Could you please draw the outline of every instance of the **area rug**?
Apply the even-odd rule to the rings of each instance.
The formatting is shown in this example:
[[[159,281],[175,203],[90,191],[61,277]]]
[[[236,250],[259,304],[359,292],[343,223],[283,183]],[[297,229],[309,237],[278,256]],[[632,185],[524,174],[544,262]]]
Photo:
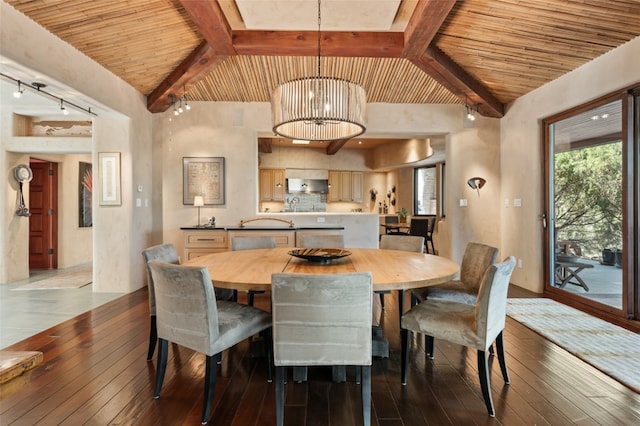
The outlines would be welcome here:
[[[79,288],[91,284],[92,280],[92,268],[88,267],[63,273],[52,277],[30,283],[17,287],[12,290],[38,290],[61,289]]]
[[[561,347],[637,392],[640,393],[640,335],[555,301],[543,298],[508,299],[507,314],[512,318],[530,328]]]

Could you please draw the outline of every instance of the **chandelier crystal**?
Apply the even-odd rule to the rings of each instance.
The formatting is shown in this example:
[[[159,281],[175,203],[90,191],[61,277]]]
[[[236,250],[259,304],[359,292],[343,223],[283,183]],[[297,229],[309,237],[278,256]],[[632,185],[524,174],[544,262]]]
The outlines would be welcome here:
[[[276,87],[272,92],[271,101],[273,132],[285,138],[318,141],[327,141],[353,138],[365,132],[366,100],[366,94],[363,87],[355,83],[345,79],[321,76],[320,67],[321,54],[320,47],[320,0],[318,0],[318,42],[317,75],[313,77],[300,78],[286,82]]]

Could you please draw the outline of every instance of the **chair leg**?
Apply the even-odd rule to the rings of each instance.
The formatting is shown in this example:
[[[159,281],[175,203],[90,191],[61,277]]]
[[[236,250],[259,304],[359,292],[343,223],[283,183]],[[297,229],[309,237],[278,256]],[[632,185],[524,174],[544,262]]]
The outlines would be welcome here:
[[[151,361],[154,353],[157,341],[157,335],[156,316],[151,314],[150,319],[150,334],[148,352],[147,357],[147,361]]]
[[[212,401],[215,389],[217,370],[217,354],[215,355],[206,357],[205,377],[204,386],[204,397],[202,417],[201,423],[204,425],[208,423],[211,412]]]
[[[404,312],[404,298],[405,300],[404,293],[405,295],[404,290],[400,289],[399,291],[398,289],[398,302],[399,316],[399,320],[401,324],[401,318]]]
[[[365,366],[361,366],[362,376],[362,390],[363,418],[363,422],[364,426],[369,426],[371,422],[371,368],[370,364]]]
[[[276,416],[277,426],[283,426],[284,422],[284,406],[285,392],[284,379],[286,372],[286,367],[276,366],[276,406]]]
[[[503,332],[500,332],[497,337],[495,342],[496,344],[496,349],[499,362],[501,370],[505,383],[508,384],[510,383],[510,379],[508,373],[504,349]]]
[[[254,299],[255,293],[253,291],[249,291],[248,294],[248,305],[250,306],[254,306]]]
[[[435,355],[435,351],[434,348],[435,344],[435,340],[433,336],[424,335],[425,345],[425,355],[429,357],[430,359],[434,359]]]
[[[273,351],[272,334],[272,330],[273,329],[269,328],[264,331],[265,343],[265,347],[267,362],[267,380],[270,384],[273,380]]]
[[[381,305],[381,309],[384,310],[385,308],[384,297],[384,293],[380,292],[382,293],[379,293],[380,301]]]
[[[406,386],[407,380],[407,368],[409,357],[410,341],[411,335],[411,331],[406,329],[401,329],[401,384]]]
[[[158,354],[156,370],[156,381],[154,393],[154,399],[158,399],[160,397],[160,393],[162,386],[165,374],[168,355],[168,341],[164,339],[160,339],[160,343],[158,349]]]
[[[479,376],[483,398],[489,414],[491,417],[495,417],[495,413],[491,393],[490,380],[488,364],[488,360],[485,351],[477,350],[477,357]]]

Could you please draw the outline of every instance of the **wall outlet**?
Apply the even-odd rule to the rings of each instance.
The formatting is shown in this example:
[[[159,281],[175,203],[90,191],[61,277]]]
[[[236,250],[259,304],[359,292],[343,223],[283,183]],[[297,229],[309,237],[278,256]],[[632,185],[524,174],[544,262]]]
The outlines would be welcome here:
[[[467,207],[467,199],[460,199],[459,202],[460,207]]]
[[[324,223],[325,221],[325,217],[317,217],[317,223]]]
[[[522,267],[522,259],[518,259],[517,263],[518,267],[518,268],[522,269],[523,265]]]
[[[517,198],[513,200],[513,206],[516,207],[521,207],[522,205],[522,200],[519,198]]]

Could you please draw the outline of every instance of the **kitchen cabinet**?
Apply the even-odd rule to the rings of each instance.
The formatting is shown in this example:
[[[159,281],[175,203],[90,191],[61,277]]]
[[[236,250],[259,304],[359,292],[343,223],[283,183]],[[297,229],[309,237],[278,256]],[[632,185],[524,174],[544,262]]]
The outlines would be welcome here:
[[[331,187],[329,191],[328,202],[350,202],[361,203],[363,200],[363,172],[347,171],[335,171],[329,170],[329,183]]]
[[[276,201],[283,202],[285,198],[285,180],[284,178],[285,174],[283,169],[260,169],[260,201]]]
[[[187,261],[207,254],[225,251],[228,251],[228,232],[224,229],[188,229],[183,230],[184,242],[184,256]]]
[[[229,240],[235,237],[267,236],[271,236],[275,237],[276,247],[295,247],[295,238],[296,230],[279,230],[281,229],[273,230],[264,229],[256,230],[247,230],[246,228],[242,230],[229,230],[228,233]]]

